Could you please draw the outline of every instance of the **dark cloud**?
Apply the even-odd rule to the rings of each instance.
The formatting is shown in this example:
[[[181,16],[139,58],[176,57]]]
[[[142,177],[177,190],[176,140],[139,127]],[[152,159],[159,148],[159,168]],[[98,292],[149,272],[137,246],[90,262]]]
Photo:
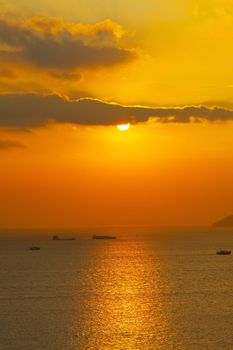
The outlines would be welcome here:
[[[157,122],[170,123],[187,123],[197,121],[206,120],[210,122],[219,121],[228,121],[233,120],[233,111],[231,110],[219,107],[193,106],[187,106],[180,108],[153,108],[137,106],[125,106],[117,104],[104,102],[99,100],[89,98],[76,100],[69,100],[57,95],[44,95],[28,94],[23,95],[15,94],[10,95],[0,95],[0,126],[10,128],[30,128],[45,125],[50,121],[61,123],[70,123],[84,125],[114,125],[119,123],[128,122],[137,123],[146,122],[151,118],[155,118]]]
[[[6,140],[1,140],[0,138],[0,151],[3,150],[9,149],[12,148],[24,148],[25,146],[24,144],[18,141]]]
[[[38,31],[32,28],[28,28],[11,24],[0,18],[0,44],[11,46],[11,50],[0,51],[0,59],[7,61],[17,61],[22,60],[41,68],[56,69],[70,69],[78,67],[84,67],[107,66],[129,61],[135,58],[135,54],[128,50],[122,49],[114,45],[110,39],[108,47],[102,38],[105,32],[103,28],[101,32],[85,36],[77,33],[73,34],[67,31],[56,33],[46,33]],[[105,37],[113,36],[107,29]],[[103,41],[105,45],[101,46],[101,40]],[[94,42],[98,41],[98,45]]]
[[[80,74],[76,72],[70,71],[64,70],[66,71],[57,70],[59,71],[51,71],[51,76],[55,78],[55,79],[71,81],[77,81],[81,79],[82,78],[81,74]]]

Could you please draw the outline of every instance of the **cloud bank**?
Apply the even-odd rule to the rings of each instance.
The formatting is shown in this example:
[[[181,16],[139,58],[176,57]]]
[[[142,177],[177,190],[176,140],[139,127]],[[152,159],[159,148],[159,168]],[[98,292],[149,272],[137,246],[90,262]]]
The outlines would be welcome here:
[[[72,24],[56,19],[37,18],[32,19],[29,23],[22,25],[8,22],[4,19],[0,19],[0,59],[5,62],[25,62],[43,69],[71,69],[83,67],[109,66],[133,60],[136,56],[132,51],[118,47],[117,42],[124,31],[119,25],[109,20],[93,25]]]
[[[192,106],[186,106],[178,108],[155,108],[139,106],[128,106],[87,98],[76,100],[71,100],[57,95],[17,94],[0,95],[0,127],[15,128],[32,128],[48,124],[51,121],[58,123],[69,123],[81,125],[114,125],[127,122],[136,123],[148,122],[151,118],[158,122],[165,123],[182,123],[199,122],[205,120],[210,122],[223,121],[233,121],[233,110],[227,109],[220,107]]]

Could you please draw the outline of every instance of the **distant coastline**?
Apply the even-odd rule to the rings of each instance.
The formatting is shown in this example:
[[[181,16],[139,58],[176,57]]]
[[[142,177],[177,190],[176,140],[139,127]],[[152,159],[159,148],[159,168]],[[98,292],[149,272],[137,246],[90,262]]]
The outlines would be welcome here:
[[[228,228],[233,227],[233,215],[231,215],[226,217],[225,217],[222,219],[218,221],[213,224],[213,227],[226,227],[224,228],[230,227]]]

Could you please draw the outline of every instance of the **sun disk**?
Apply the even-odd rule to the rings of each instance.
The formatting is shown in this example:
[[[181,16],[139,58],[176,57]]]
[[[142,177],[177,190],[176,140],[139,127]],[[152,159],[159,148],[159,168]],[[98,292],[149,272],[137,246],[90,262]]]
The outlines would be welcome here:
[[[130,123],[126,123],[128,124],[121,124],[117,125],[118,130],[123,131],[127,131],[129,129],[130,125]]]

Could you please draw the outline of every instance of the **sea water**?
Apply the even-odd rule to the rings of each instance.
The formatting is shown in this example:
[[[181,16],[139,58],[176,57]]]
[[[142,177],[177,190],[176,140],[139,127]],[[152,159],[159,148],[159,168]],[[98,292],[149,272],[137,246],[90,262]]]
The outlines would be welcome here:
[[[209,229],[167,229],[120,227],[116,228],[42,231],[4,231],[0,231],[0,350],[108,350],[203,349],[233,349],[233,256],[218,256],[215,251],[220,248],[233,249],[233,230]],[[117,236],[117,240],[91,240],[93,234],[113,234]],[[55,234],[78,237],[75,241],[54,241],[50,238]],[[42,247],[40,251],[28,250],[33,245]]]

